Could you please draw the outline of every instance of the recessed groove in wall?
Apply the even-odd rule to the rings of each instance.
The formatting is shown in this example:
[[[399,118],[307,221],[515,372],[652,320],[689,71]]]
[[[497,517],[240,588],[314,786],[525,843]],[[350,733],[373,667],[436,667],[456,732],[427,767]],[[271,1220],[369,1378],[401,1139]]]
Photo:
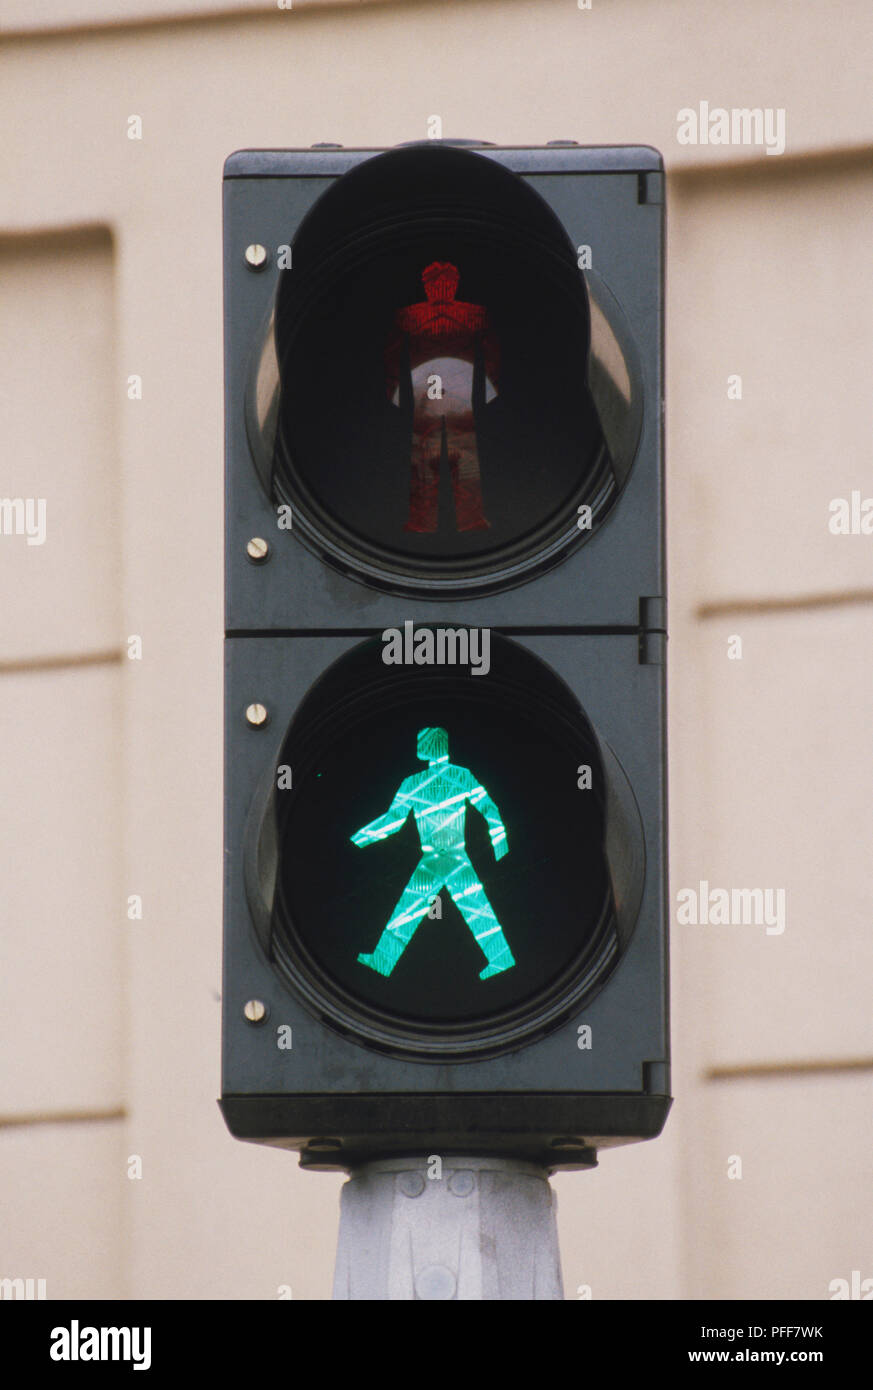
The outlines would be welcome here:
[[[202,27],[208,23],[221,23],[238,25],[242,22],[278,16],[282,21],[292,6],[279,7],[276,0],[253,0],[249,3],[241,3],[237,0],[216,0],[210,4],[190,6],[181,0],[174,9],[143,3],[137,6],[137,13],[117,14],[107,17],[96,11],[100,8],[93,4],[84,7],[86,14],[74,14],[68,19],[54,15],[49,19],[36,18],[27,22],[14,19],[3,34],[4,40],[36,40],[70,36],[112,34],[117,32],[198,26]],[[294,10],[330,8],[359,7],[376,4],[403,4],[406,0],[293,0]]]
[[[25,672],[53,671],[80,667],[121,663],[125,655],[123,648],[101,651],[30,658],[8,661],[0,661],[0,675]]]
[[[113,1122],[127,1118],[127,1111],[122,1107],[103,1110],[60,1111],[17,1115],[0,1116],[0,1129],[30,1127],[39,1125],[97,1123]]]
[[[839,177],[857,172],[863,175],[870,175],[870,146],[862,143],[786,152],[776,160],[769,158],[764,151],[746,156],[731,156],[687,158],[667,170],[672,189],[680,193],[686,192],[680,185],[706,182],[724,184],[727,179],[761,180],[771,185],[775,182],[791,180],[801,175],[817,179],[831,172]]]
[[[712,1067],[705,1070],[703,1076],[706,1081],[727,1081],[798,1076],[829,1075],[854,1072],[873,1071],[873,1056],[860,1058],[789,1061],[731,1065]]]
[[[790,611],[799,611],[864,604],[873,604],[873,589],[858,589],[831,593],[790,596],[782,598],[738,599],[719,600],[702,604],[695,609],[695,616],[702,620],[740,614],[754,615]]]
[[[48,252],[63,250],[69,254],[97,247],[104,247],[113,251],[113,229],[108,223],[97,221],[75,221],[67,223],[34,223],[16,230],[0,229],[0,254],[17,255],[25,243],[31,249],[42,249]]]

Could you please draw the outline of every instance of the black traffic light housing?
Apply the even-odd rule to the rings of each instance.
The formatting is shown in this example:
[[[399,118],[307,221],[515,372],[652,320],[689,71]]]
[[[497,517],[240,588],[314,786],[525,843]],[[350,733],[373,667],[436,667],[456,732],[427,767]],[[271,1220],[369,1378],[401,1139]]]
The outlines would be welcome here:
[[[386,152],[331,150],[239,152],[225,164],[227,738],[223,1114],[235,1136],[299,1149],[308,1167],[346,1167],[371,1156],[425,1151],[516,1154],[556,1168],[590,1164],[598,1147],[657,1135],[668,1112],[662,398],[663,174],[660,156],[646,148],[501,149],[427,142]],[[477,332],[467,358],[470,416],[446,415],[421,473],[422,423],[412,399],[415,334],[395,330],[428,315],[420,272],[457,266],[457,301]],[[471,435],[481,476],[480,526],[462,523]],[[449,753],[422,770],[419,734],[446,729]],[[352,837],[398,803],[404,820],[363,846]],[[410,942],[383,975],[377,944],[401,932]],[[444,779],[454,777],[466,812],[452,821]],[[487,968],[502,940],[511,945],[512,968]],[[484,812],[500,807],[508,853],[495,852],[501,836]],[[428,785],[444,787],[436,811],[426,799]]]

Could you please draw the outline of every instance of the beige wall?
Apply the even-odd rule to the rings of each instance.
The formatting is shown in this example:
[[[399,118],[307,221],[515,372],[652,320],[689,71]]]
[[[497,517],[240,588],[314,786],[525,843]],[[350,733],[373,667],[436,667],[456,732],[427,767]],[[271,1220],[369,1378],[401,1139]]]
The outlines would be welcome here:
[[[604,1154],[598,1171],[557,1177],[567,1297],[589,1284],[595,1297],[827,1297],[829,1280],[869,1268],[872,1229],[865,1175],[871,1141],[870,689],[873,537],[832,537],[827,529],[829,499],[872,490],[871,471],[873,108],[868,100],[873,14],[866,1],[814,7],[778,0],[733,3],[556,0],[302,7],[213,19],[197,3],[172,5],[191,21],[143,26],[113,22],[163,9],[95,4],[11,8],[2,55],[5,146],[0,211],[5,418],[1,493],[47,499],[46,544],[0,536],[0,682],[3,965],[0,983],[0,1275],[47,1277],[49,1295],[270,1298],[286,1283],[298,1298],[329,1296],[339,1177],[301,1174],[292,1156],[231,1141],[217,1111],[220,967],[222,518],[220,176],[231,149],[329,141],[378,146],[421,137],[436,113],[446,135],[535,144],[553,138],[656,144],[669,163],[668,394],[672,883],[786,888],[787,930],[674,926],[675,1107],[662,1140]],[[787,153],[676,143],[678,109],[698,103],[786,108]],[[728,400],[728,375],[742,375],[743,400]],[[129,635],[142,636],[143,660],[127,659]],[[127,918],[130,894],[143,896],[142,921]],[[743,637],[742,661],[727,659],[729,636]],[[129,116],[142,117],[143,139],[127,139]],[[130,375],[142,376],[142,400],[127,399]],[[727,1178],[730,1155],[743,1158],[742,1180]],[[142,1179],[128,1178],[129,1156],[141,1156]]]
[[[871,877],[865,848],[873,832],[873,754],[868,733],[873,599],[870,537],[831,535],[829,501],[870,488],[871,422],[867,379],[873,367],[873,270],[862,246],[873,209],[873,160],[835,155],[833,159],[787,159],[729,173],[685,173],[671,181],[668,434],[671,613],[671,874],[674,891],[706,879],[714,886],[785,888],[785,931],[768,935],[761,927],[674,926],[674,1045],[678,1058],[677,1110],[683,1101],[683,1288],[703,1297],[827,1297],[829,1283],[869,1264],[872,1213],[863,1178],[873,1130]],[[743,1180],[726,1179],[730,1155],[742,1157]],[[742,377],[742,400],[728,399],[728,375]],[[728,659],[729,638],[742,638],[742,660]]]

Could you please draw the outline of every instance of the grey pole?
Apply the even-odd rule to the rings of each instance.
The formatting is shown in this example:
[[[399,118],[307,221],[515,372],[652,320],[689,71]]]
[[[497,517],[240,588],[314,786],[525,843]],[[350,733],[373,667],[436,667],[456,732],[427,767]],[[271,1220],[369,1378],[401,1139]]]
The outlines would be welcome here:
[[[556,1198],[544,1169],[525,1161],[503,1158],[431,1156],[374,1161],[356,1169],[342,1189],[334,1300],[561,1300],[563,1293],[555,1215]]]

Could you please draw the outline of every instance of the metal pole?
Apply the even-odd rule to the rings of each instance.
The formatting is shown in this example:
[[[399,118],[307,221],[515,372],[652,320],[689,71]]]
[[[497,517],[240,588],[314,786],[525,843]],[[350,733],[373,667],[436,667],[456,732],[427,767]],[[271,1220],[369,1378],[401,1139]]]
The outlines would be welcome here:
[[[563,1292],[555,1215],[556,1201],[545,1170],[526,1161],[503,1158],[432,1156],[373,1161],[354,1170],[342,1190],[334,1300],[561,1300]]]

